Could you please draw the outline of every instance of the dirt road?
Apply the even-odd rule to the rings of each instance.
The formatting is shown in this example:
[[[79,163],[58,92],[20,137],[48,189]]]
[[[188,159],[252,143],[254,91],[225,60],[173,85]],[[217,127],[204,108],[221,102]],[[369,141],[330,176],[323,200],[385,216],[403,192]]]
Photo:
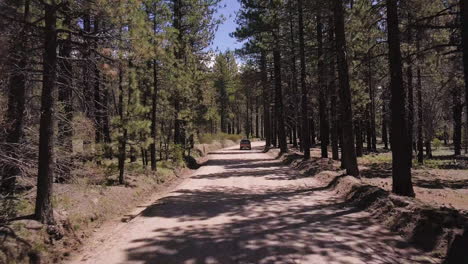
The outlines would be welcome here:
[[[261,143],[255,143],[253,151],[239,151],[236,147],[212,153],[209,163],[197,171],[168,195],[156,201],[133,220],[117,230],[107,239],[94,248],[88,250],[70,263],[159,263],[163,264],[182,263],[339,263],[435,263],[422,253],[408,245],[401,237],[389,231],[371,220],[368,214],[351,207],[347,207],[332,191],[321,188],[321,184],[312,178],[303,178],[295,171],[283,165],[268,155],[261,152]]]

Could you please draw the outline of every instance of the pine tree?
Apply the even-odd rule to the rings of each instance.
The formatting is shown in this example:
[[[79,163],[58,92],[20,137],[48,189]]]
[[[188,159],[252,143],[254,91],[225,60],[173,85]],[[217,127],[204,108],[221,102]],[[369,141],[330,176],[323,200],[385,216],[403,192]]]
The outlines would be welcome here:
[[[393,187],[392,191],[398,195],[411,196],[415,195],[413,189],[411,179],[411,149],[407,125],[405,110],[405,91],[403,86],[402,67],[400,44],[400,39],[398,13],[398,6],[396,0],[386,0],[387,14],[388,33],[389,51],[389,57],[391,80],[390,84],[392,97],[391,98],[391,128],[392,134],[391,138],[392,144],[392,169]]]

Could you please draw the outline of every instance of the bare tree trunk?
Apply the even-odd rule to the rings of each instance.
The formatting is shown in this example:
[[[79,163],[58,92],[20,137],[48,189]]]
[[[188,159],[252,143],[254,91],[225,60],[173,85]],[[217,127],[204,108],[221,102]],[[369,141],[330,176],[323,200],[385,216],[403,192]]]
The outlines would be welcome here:
[[[121,125],[121,134],[119,140],[119,156],[118,160],[119,174],[119,184],[125,184],[125,168],[126,152],[127,134],[128,132],[126,126],[125,110],[124,103],[124,98],[123,75],[123,68],[121,64],[119,66],[119,113]]]
[[[414,115],[414,104],[413,93],[414,95],[413,86],[413,72],[411,64],[408,66],[407,73],[408,103],[408,129],[410,149],[410,154],[412,157],[413,143],[413,135]]]
[[[328,158],[329,131],[329,123],[328,118],[327,103],[326,86],[324,80],[324,65],[323,42],[323,26],[320,14],[317,17],[317,29],[318,55],[318,63],[317,67],[318,71],[318,75],[319,103],[320,130],[321,154],[321,158]]]
[[[423,135],[423,114],[422,87],[422,83],[421,70],[419,64],[421,63],[419,60],[417,68],[417,87],[418,113],[417,134],[418,162],[419,164],[423,164],[424,160],[424,156]],[[420,44],[419,37],[418,37],[416,43],[417,47],[417,51],[419,54],[420,48]]]
[[[42,223],[49,224],[54,224],[53,208],[52,201],[53,185],[55,165],[55,120],[56,98],[57,89],[56,85],[57,77],[57,37],[56,24],[57,20],[56,13],[56,6],[45,4],[45,23],[44,34],[45,38],[43,60],[43,85],[41,99],[41,111],[39,145],[38,177],[37,182],[37,192],[35,210],[35,218]]]
[[[388,138],[387,119],[387,113],[386,102],[384,101],[382,105],[382,140],[384,145],[384,149],[387,150],[389,149],[388,142]]]
[[[284,114],[283,100],[282,89],[281,63],[281,56],[278,37],[275,33],[276,44],[273,52],[274,64],[275,88],[275,112],[277,124],[278,138],[279,147],[281,153],[287,153],[287,145],[285,129]]]
[[[11,56],[13,56],[9,61],[9,65],[13,72],[8,85],[8,102],[6,118],[6,124],[8,124],[6,131],[6,136],[5,141],[7,145],[5,150],[15,161],[18,156],[18,145],[22,140],[24,136],[24,128],[26,81],[27,81],[26,68],[28,64],[28,56],[26,50],[28,46],[28,37],[27,35],[28,27],[25,25],[18,34]],[[0,189],[1,193],[7,193],[11,194],[15,192],[16,182],[17,177],[21,171],[17,164],[6,164],[4,168],[0,171],[2,178]],[[23,20],[28,23],[30,14],[30,0],[24,1],[24,13]]]
[[[56,181],[61,182],[71,178],[71,167],[72,163],[71,156],[73,152],[73,146],[72,142],[73,130],[72,126],[73,116],[73,102],[72,98],[73,72],[72,65],[70,61],[72,53],[71,35],[70,33],[60,46],[60,50],[59,53],[61,57],[59,68],[60,70],[60,74],[58,79],[59,87],[59,101],[63,106],[63,111],[64,113],[63,117],[59,119],[58,126],[59,131],[58,134],[58,143],[63,149],[65,156],[60,162],[65,165],[62,168],[60,177],[56,177]],[[69,14],[65,14],[64,25],[69,27],[71,24]],[[68,4],[65,7],[68,13]]]
[[[454,151],[454,155],[457,156],[461,155],[462,131],[462,119],[463,105],[460,99],[461,95],[460,91],[458,87],[455,87],[453,93],[452,91],[453,100],[453,104],[452,108],[453,114],[453,119],[454,123],[453,130],[453,139]]]
[[[370,102],[368,106],[369,120],[368,119],[369,126],[368,130],[369,135],[368,150],[372,152],[373,152],[377,151],[376,140],[376,133],[375,100],[375,94],[373,78],[372,73],[372,63],[371,54],[369,50],[368,57],[368,81],[369,91],[368,89],[369,94]]]
[[[271,114],[271,143],[273,147],[277,147],[277,143],[276,128],[276,119],[274,114],[274,111],[270,109]]]
[[[362,129],[361,123],[359,120],[354,122],[355,123],[355,127],[356,145],[356,153],[357,157],[362,157],[363,153],[363,141],[362,132],[361,127]]]
[[[266,144],[265,145],[265,149],[269,149],[271,146],[271,127],[269,103],[269,93],[268,74],[266,58],[266,54],[262,51],[260,65],[261,69],[262,81],[262,90],[263,104],[264,126],[263,124]]]
[[[405,105],[405,90],[403,85],[400,43],[399,23],[398,14],[397,0],[386,0],[387,10],[388,37],[389,47],[389,53],[390,71],[391,77],[390,81],[391,85],[391,114],[392,112],[391,127],[392,163],[393,192],[399,195],[408,196],[415,196],[411,179],[411,147],[407,125]]]
[[[106,78],[104,78],[103,81],[103,91],[102,110],[103,134],[105,146],[105,157],[108,159],[112,159],[113,155],[113,153],[111,143],[110,121],[109,102],[109,88],[110,90],[109,84]]]
[[[158,80],[157,61],[153,59],[153,85],[152,98],[151,121],[151,136],[153,141],[150,146],[151,164],[151,170],[156,172],[157,168],[156,153],[157,131],[157,110],[158,88]]]
[[[407,72],[407,82],[408,104],[408,129],[410,149],[410,154],[412,159],[413,153],[413,138],[414,116],[414,101],[413,72],[413,68],[412,66],[413,62],[411,56],[408,56],[407,63],[408,63]],[[409,45],[412,45],[413,39],[411,27],[409,27],[407,34],[407,40]],[[410,15],[408,15],[408,23],[411,24],[412,20]]]
[[[310,138],[311,146],[315,146],[316,144],[316,137],[315,124],[314,115],[313,111],[309,111],[311,112],[309,120],[309,124],[310,132],[309,136]]]
[[[336,59],[336,53],[334,48],[333,50],[333,44],[330,44],[332,48],[330,52],[329,74],[329,81],[330,103],[331,132],[332,160],[339,160],[339,144],[338,117],[337,109],[338,105],[338,98],[336,86],[336,71],[335,67]],[[329,18],[329,43],[335,43],[334,33],[333,18],[331,15]]]
[[[338,69],[340,85],[340,96],[342,119],[341,118],[343,139],[342,146],[343,144],[343,153],[342,162],[346,169],[347,174],[354,176],[359,176],[359,171],[357,163],[356,152],[354,143],[353,115],[351,101],[351,91],[349,81],[349,73],[346,55],[346,41],[345,34],[344,15],[343,4],[341,0],[334,0],[334,12],[335,32],[338,63]]]
[[[468,0],[460,0],[460,12],[461,28],[461,32],[463,60],[464,73],[465,89],[465,103],[466,113],[468,113]],[[468,141],[468,114],[465,114],[466,120],[466,136],[465,141]]]
[[[92,114],[94,110],[93,96],[90,79],[91,74],[91,66],[89,62],[90,56],[90,52],[91,48],[88,44],[84,44],[86,45],[83,56],[84,62],[82,68],[84,78],[83,79],[83,93],[84,97],[83,108],[87,117],[92,119]],[[83,31],[88,34],[91,34],[91,22],[90,15],[86,13],[83,18]],[[87,142],[83,144],[91,144]]]
[[[426,156],[429,160],[430,159],[433,157],[432,153],[432,149],[431,140],[428,138],[426,138],[425,142],[426,152]]]
[[[301,121],[302,127],[300,140],[301,148],[304,152],[304,159],[310,159],[310,145],[311,145],[309,136],[310,132],[308,110],[308,91],[306,81],[306,72],[305,49],[304,31],[303,12],[303,0],[298,0],[299,27],[299,35],[300,55],[300,59],[301,71],[300,75],[301,87]]]
[[[259,108],[258,97],[255,97],[255,136],[256,138],[260,138],[259,120]]]
[[[94,110],[95,130],[95,140],[96,146],[100,146],[103,141],[103,121],[102,123],[103,117],[102,109],[103,105],[102,103],[101,86],[101,73],[99,67],[99,61],[95,55],[94,75],[94,104],[95,106]],[[94,20],[94,33],[98,35],[100,23],[96,17]],[[94,44],[94,47],[96,50],[98,45],[96,41]],[[100,163],[100,161],[97,162]]]

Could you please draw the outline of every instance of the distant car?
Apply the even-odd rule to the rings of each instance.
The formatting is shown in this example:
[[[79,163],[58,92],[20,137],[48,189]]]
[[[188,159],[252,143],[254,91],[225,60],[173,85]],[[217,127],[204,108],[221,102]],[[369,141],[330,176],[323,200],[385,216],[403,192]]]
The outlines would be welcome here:
[[[251,150],[251,144],[250,140],[246,139],[242,139],[240,142],[240,150],[246,149]]]

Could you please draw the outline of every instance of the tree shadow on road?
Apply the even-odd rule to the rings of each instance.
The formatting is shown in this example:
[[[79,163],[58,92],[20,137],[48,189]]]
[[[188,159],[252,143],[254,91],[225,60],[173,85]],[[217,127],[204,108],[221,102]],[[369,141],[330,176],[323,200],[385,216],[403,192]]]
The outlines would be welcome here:
[[[373,222],[368,214],[343,202],[329,191],[343,175],[339,175],[327,185],[323,186],[290,185],[289,183],[302,177],[299,173],[275,159],[259,159],[246,154],[240,159],[229,159],[229,156],[218,157],[208,162],[207,166],[223,166],[225,170],[220,173],[210,173],[192,176],[191,180],[214,180],[231,179],[235,182],[240,177],[250,177],[259,183],[248,189],[215,185],[210,185],[197,189],[181,189],[160,200],[142,212],[142,217],[166,219],[179,224],[175,226],[156,229],[145,238],[132,240],[134,246],[127,249],[127,260],[148,263],[286,263],[354,263],[359,260],[363,263],[433,263],[418,257],[422,254],[404,242],[402,238]],[[267,185],[270,180],[284,180],[285,184]]]
[[[178,227],[155,229],[152,237],[131,241],[139,244],[127,250],[128,261],[141,261],[145,263],[296,263],[304,262],[313,263],[351,263],[351,259],[355,258],[367,263],[432,263],[428,261],[415,259],[420,254],[397,236],[374,224],[367,215],[354,207],[349,207],[335,197],[320,192],[331,186],[324,186],[311,189],[303,189],[289,190],[285,188],[248,190],[240,188],[226,188],[216,187],[200,190],[181,190],[169,197],[164,198],[143,212],[143,217],[173,218],[182,224]],[[216,224],[209,224],[212,219],[223,217],[231,220]],[[195,220],[188,226],[182,223]]]
[[[171,219],[181,224],[174,227],[156,229],[145,238],[131,241],[136,245],[127,249],[127,261],[137,261],[145,263],[278,263],[349,263],[357,259],[365,263],[432,263],[426,260],[419,259],[420,252],[412,248],[400,237],[375,224],[368,214],[355,207],[350,207],[328,191],[344,175],[340,175],[326,186],[297,186],[279,185],[267,186],[260,184],[248,189],[215,185],[197,189],[181,189],[158,201],[143,212],[142,217]],[[216,166],[224,166],[225,172],[193,176],[192,179],[223,179],[241,177],[255,177],[251,180],[294,180],[298,173],[274,160],[249,159],[227,161],[223,159],[213,161]]]

